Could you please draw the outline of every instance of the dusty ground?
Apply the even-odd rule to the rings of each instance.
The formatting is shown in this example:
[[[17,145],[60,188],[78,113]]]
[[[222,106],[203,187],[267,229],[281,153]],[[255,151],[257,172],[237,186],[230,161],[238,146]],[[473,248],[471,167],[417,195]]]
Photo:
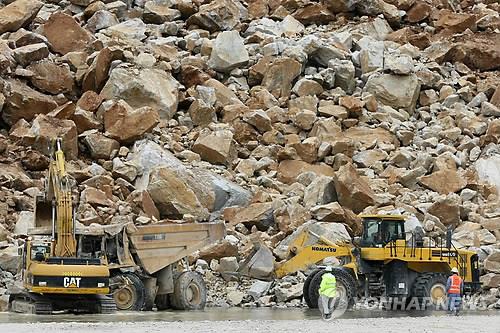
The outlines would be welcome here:
[[[317,319],[309,320],[256,320],[234,321],[194,321],[172,322],[164,321],[142,322],[118,322],[94,323],[72,322],[22,323],[0,324],[0,332],[19,333],[30,332],[48,332],[52,333],[67,332],[91,333],[98,332],[118,332],[123,333],[154,332],[187,332],[191,333],[210,332],[243,332],[247,333],[260,332],[320,332],[337,331],[353,333],[357,332],[370,333],[390,332],[407,333],[413,332],[424,333],[438,332],[443,333],[454,332],[472,332],[476,333],[500,331],[500,315],[480,315],[478,316],[462,316],[457,318],[446,316],[418,317],[341,319],[325,322]]]

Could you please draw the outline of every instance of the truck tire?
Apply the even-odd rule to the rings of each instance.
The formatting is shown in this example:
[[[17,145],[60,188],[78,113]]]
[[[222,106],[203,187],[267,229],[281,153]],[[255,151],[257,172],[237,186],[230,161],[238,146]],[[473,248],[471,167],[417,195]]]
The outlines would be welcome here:
[[[356,291],[356,286],[355,281],[351,274],[346,270],[342,268],[333,268],[331,273],[336,277],[337,283],[337,292],[345,296],[349,308],[353,305],[354,298]],[[310,308],[318,308],[319,288],[321,283],[322,275],[326,273],[325,269],[315,274],[310,283],[309,287],[308,296],[311,304]]]
[[[170,294],[170,303],[173,309],[180,310],[201,310],[205,308],[207,294],[206,285],[201,275],[196,272],[186,271],[179,275],[174,282],[174,293]]]
[[[144,308],[146,295],[144,284],[136,274],[128,273],[115,275],[111,279],[111,285],[117,286],[113,288],[112,293],[114,299],[118,310],[133,311],[139,311]]]
[[[417,304],[421,310],[432,309],[446,309],[446,291],[447,277],[445,274],[439,273],[425,272],[427,273],[420,273],[416,278],[411,289],[411,296],[417,299]]]
[[[311,299],[309,293],[309,287],[312,280],[317,273],[321,271],[321,269],[317,269],[313,271],[312,271],[306,279],[304,283],[303,290],[303,296],[305,301],[309,308],[315,308],[314,304],[311,301]],[[317,303],[316,306],[317,308]]]
[[[156,295],[155,302],[157,309],[158,310],[160,311],[170,309],[169,296],[168,294],[163,294],[161,295]]]

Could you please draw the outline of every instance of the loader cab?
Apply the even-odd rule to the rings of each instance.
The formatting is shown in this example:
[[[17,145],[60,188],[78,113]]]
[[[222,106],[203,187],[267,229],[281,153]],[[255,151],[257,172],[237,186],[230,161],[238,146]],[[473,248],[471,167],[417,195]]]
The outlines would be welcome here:
[[[363,223],[363,232],[360,243],[361,247],[384,247],[387,243],[401,239],[405,239],[404,216],[389,216],[367,215],[365,216],[361,216]]]

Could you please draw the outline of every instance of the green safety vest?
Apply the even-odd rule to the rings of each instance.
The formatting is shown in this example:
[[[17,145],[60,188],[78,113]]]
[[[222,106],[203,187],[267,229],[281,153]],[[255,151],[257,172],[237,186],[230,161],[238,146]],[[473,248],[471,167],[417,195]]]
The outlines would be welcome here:
[[[326,273],[322,275],[321,285],[320,283],[320,285],[319,294],[328,297],[335,297],[336,293],[336,279],[334,275],[330,273]]]

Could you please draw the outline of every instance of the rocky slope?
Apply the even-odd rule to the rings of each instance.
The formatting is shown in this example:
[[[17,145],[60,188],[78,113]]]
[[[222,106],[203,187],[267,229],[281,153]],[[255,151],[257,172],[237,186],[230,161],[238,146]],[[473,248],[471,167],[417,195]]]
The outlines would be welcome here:
[[[32,223],[33,199],[42,186],[50,137],[63,136],[70,172],[78,184],[78,219],[81,224],[152,223],[164,219],[191,221],[225,220],[229,234],[223,242],[190,258],[197,269],[212,281],[211,305],[300,305],[302,273],[274,284],[239,282],[234,273],[255,243],[272,250],[278,261],[286,257],[286,237],[303,224],[346,239],[360,232],[359,212],[398,211],[413,216],[414,226],[421,223],[431,240],[453,226],[456,243],[477,251],[481,259],[487,304],[496,303],[500,281],[500,208],[497,189],[500,185],[500,26],[498,1],[386,0],[247,0],[101,0],[8,0],[0,11],[0,108],[1,112],[0,161],[0,296],[17,271],[17,247]],[[264,264],[258,275],[270,269]]]

